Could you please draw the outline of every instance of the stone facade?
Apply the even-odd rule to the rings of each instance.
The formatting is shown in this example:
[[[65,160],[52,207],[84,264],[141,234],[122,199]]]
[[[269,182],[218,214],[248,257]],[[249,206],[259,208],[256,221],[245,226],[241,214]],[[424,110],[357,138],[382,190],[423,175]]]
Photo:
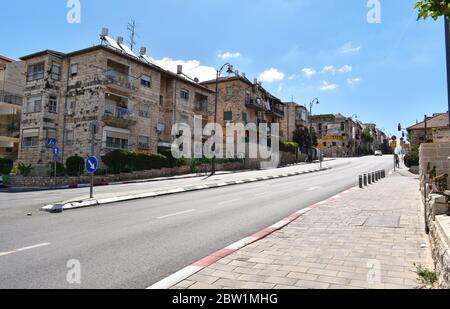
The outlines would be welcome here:
[[[24,63],[0,56],[0,156],[9,158],[15,160],[17,159],[19,147],[20,124],[23,96],[22,98],[24,83],[22,74],[24,70]]]
[[[450,174],[449,164],[450,150],[450,143],[426,143],[421,144],[419,153],[420,163],[419,167],[420,171],[421,187],[422,188],[425,181],[428,181],[428,177],[427,170],[429,166],[431,168],[436,167],[436,175],[438,176],[444,174]],[[448,182],[450,185],[450,176]]]
[[[218,86],[218,94],[217,123],[222,125],[224,136],[226,138],[226,130],[233,124],[245,124],[252,123],[258,125],[262,123],[272,124],[277,122],[280,126],[280,140],[286,139],[286,133],[283,129],[282,120],[285,114],[285,108],[283,103],[278,99],[265,90],[257,80],[252,83],[244,76],[236,74],[228,77],[220,78]],[[215,92],[216,87],[216,80],[212,80],[201,83]],[[214,122],[214,113],[211,113],[210,122]],[[236,153],[237,157],[245,154]]]
[[[316,115],[311,117],[310,120],[318,137],[318,147],[326,157],[351,157],[360,155],[361,139],[362,127],[352,119],[339,114],[335,115],[329,114],[331,115]]]
[[[407,129],[409,136],[409,140],[412,146],[417,146],[423,143],[429,142],[440,143],[450,142],[450,131],[448,113],[435,113],[432,117],[428,117],[426,127],[425,125],[425,121],[412,126]]]
[[[211,91],[186,77],[175,74],[114,49],[101,45],[67,54],[50,51],[46,51],[23,57],[28,69],[23,112],[19,161],[34,166],[37,174],[42,175],[46,173],[48,164],[53,158],[52,147],[47,144],[48,138],[56,138],[61,153],[59,159],[62,163],[69,157],[75,155],[86,157],[91,154],[91,125],[96,124],[94,155],[100,158],[113,149],[143,150],[157,152],[159,146],[167,147],[172,142],[171,133],[173,121],[192,123],[194,114],[199,114],[205,121],[208,116]],[[205,106],[199,111],[196,106],[198,99]]]
[[[285,102],[285,116],[282,120],[282,125],[281,123],[282,130],[285,134],[284,139],[288,141],[293,141],[293,134],[297,128],[309,128],[309,114],[307,108],[294,102]]]

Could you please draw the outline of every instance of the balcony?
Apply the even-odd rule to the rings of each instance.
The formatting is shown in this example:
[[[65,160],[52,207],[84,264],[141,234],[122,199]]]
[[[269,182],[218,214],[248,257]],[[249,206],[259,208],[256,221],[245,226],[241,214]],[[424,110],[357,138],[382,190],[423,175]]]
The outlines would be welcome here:
[[[265,106],[263,102],[260,98],[250,97],[248,97],[245,103],[247,108],[253,109],[257,111],[263,111],[265,110]]]
[[[105,73],[106,81],[105,79],[105,84],[116,90],[124,92],[130,93],[133,89],[129,76],[125,74],[112,70],[109,70]]]
[[[196,112],[203,113],[207,113],[208,111],[208,102],[206,101],[199,101],[194,103],[194,111]]]
[[[121,128],[127,128],[136,124],[137,122],[137,118],[136,114],[131,111],[131,110],[127,108],[114,105],[106,105],[102,120],[108,125]]]
[[[284,117],[285,114],[284,111],[274,106],[271,106],[271,109],[265,112],[268,114],[274,114],[276,116],[280,117]]]
[[[11,123],[13,124],[4,125],[0,125],[0,141],[7,142],[13,142],[17,143],[19,142],[20,134],[20,129],[19,124],[15,124]]]

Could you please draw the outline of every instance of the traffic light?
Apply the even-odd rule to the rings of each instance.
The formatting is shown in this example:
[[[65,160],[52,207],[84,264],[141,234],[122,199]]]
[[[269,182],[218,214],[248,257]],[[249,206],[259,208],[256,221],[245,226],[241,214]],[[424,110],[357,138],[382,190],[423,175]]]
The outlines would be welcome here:
[[[398,130],[399,132],[402,131],[402,127],[400,123],[398,125]]]
[[[405,138],[405,134],[406,133],[402,132],[402,137]]]

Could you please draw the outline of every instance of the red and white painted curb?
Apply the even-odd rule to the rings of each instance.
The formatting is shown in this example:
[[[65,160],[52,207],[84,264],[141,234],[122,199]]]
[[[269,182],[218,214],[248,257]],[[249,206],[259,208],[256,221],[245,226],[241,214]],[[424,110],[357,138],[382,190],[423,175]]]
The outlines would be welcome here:
[[[222,249],[217,251],[171,275],[147,288],[148,289],[168,289],[185,280],[207,267],[241,249],[268,236],[273,233],[285,227],[305,214],[320,206],[338,199],[354,190],[358,190],[358,187],[352,187],[352,188],[335,195],[325,200],[308,207],[301,209],[290,216],[261,231],[234,243]]]

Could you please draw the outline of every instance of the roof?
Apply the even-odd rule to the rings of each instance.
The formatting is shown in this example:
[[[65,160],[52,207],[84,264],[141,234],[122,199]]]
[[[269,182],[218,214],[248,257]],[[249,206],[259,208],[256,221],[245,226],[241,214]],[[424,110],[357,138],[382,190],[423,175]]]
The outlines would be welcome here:
[[[14,62],[16,61],[12,59],[5,56],[0,55],[0,60],[7,62]]]
[[[214,91],[196,82],[185,77],[164,69],[154,64],[149,64],[142,61],[137,58],[131,56],[119,51],[108,47],[104,45],[96,45],[91,47],[79,50],[73,52],[67,53],[58,52],[53,50],[46,50],[35,53],[21,57],[19,59],[25,61],[33,58],[48,54],[61,58],[74,57],[74,56],[83,54],[98,50],[104,50],[140,64],[158,71],[164,75],[176,79],[181,80],[188,83],[196,86],[208,92],[213,93]]]
[[[427,128],[440,128],[449,127],[449,114],[447,113],[439,113],[434,116],[427,119]],[[420,129],[424,130],[425,128],[425,123],[424,121],[422,122],[414,125],[406,129],[409,131],[412,130],[420,130]]]

